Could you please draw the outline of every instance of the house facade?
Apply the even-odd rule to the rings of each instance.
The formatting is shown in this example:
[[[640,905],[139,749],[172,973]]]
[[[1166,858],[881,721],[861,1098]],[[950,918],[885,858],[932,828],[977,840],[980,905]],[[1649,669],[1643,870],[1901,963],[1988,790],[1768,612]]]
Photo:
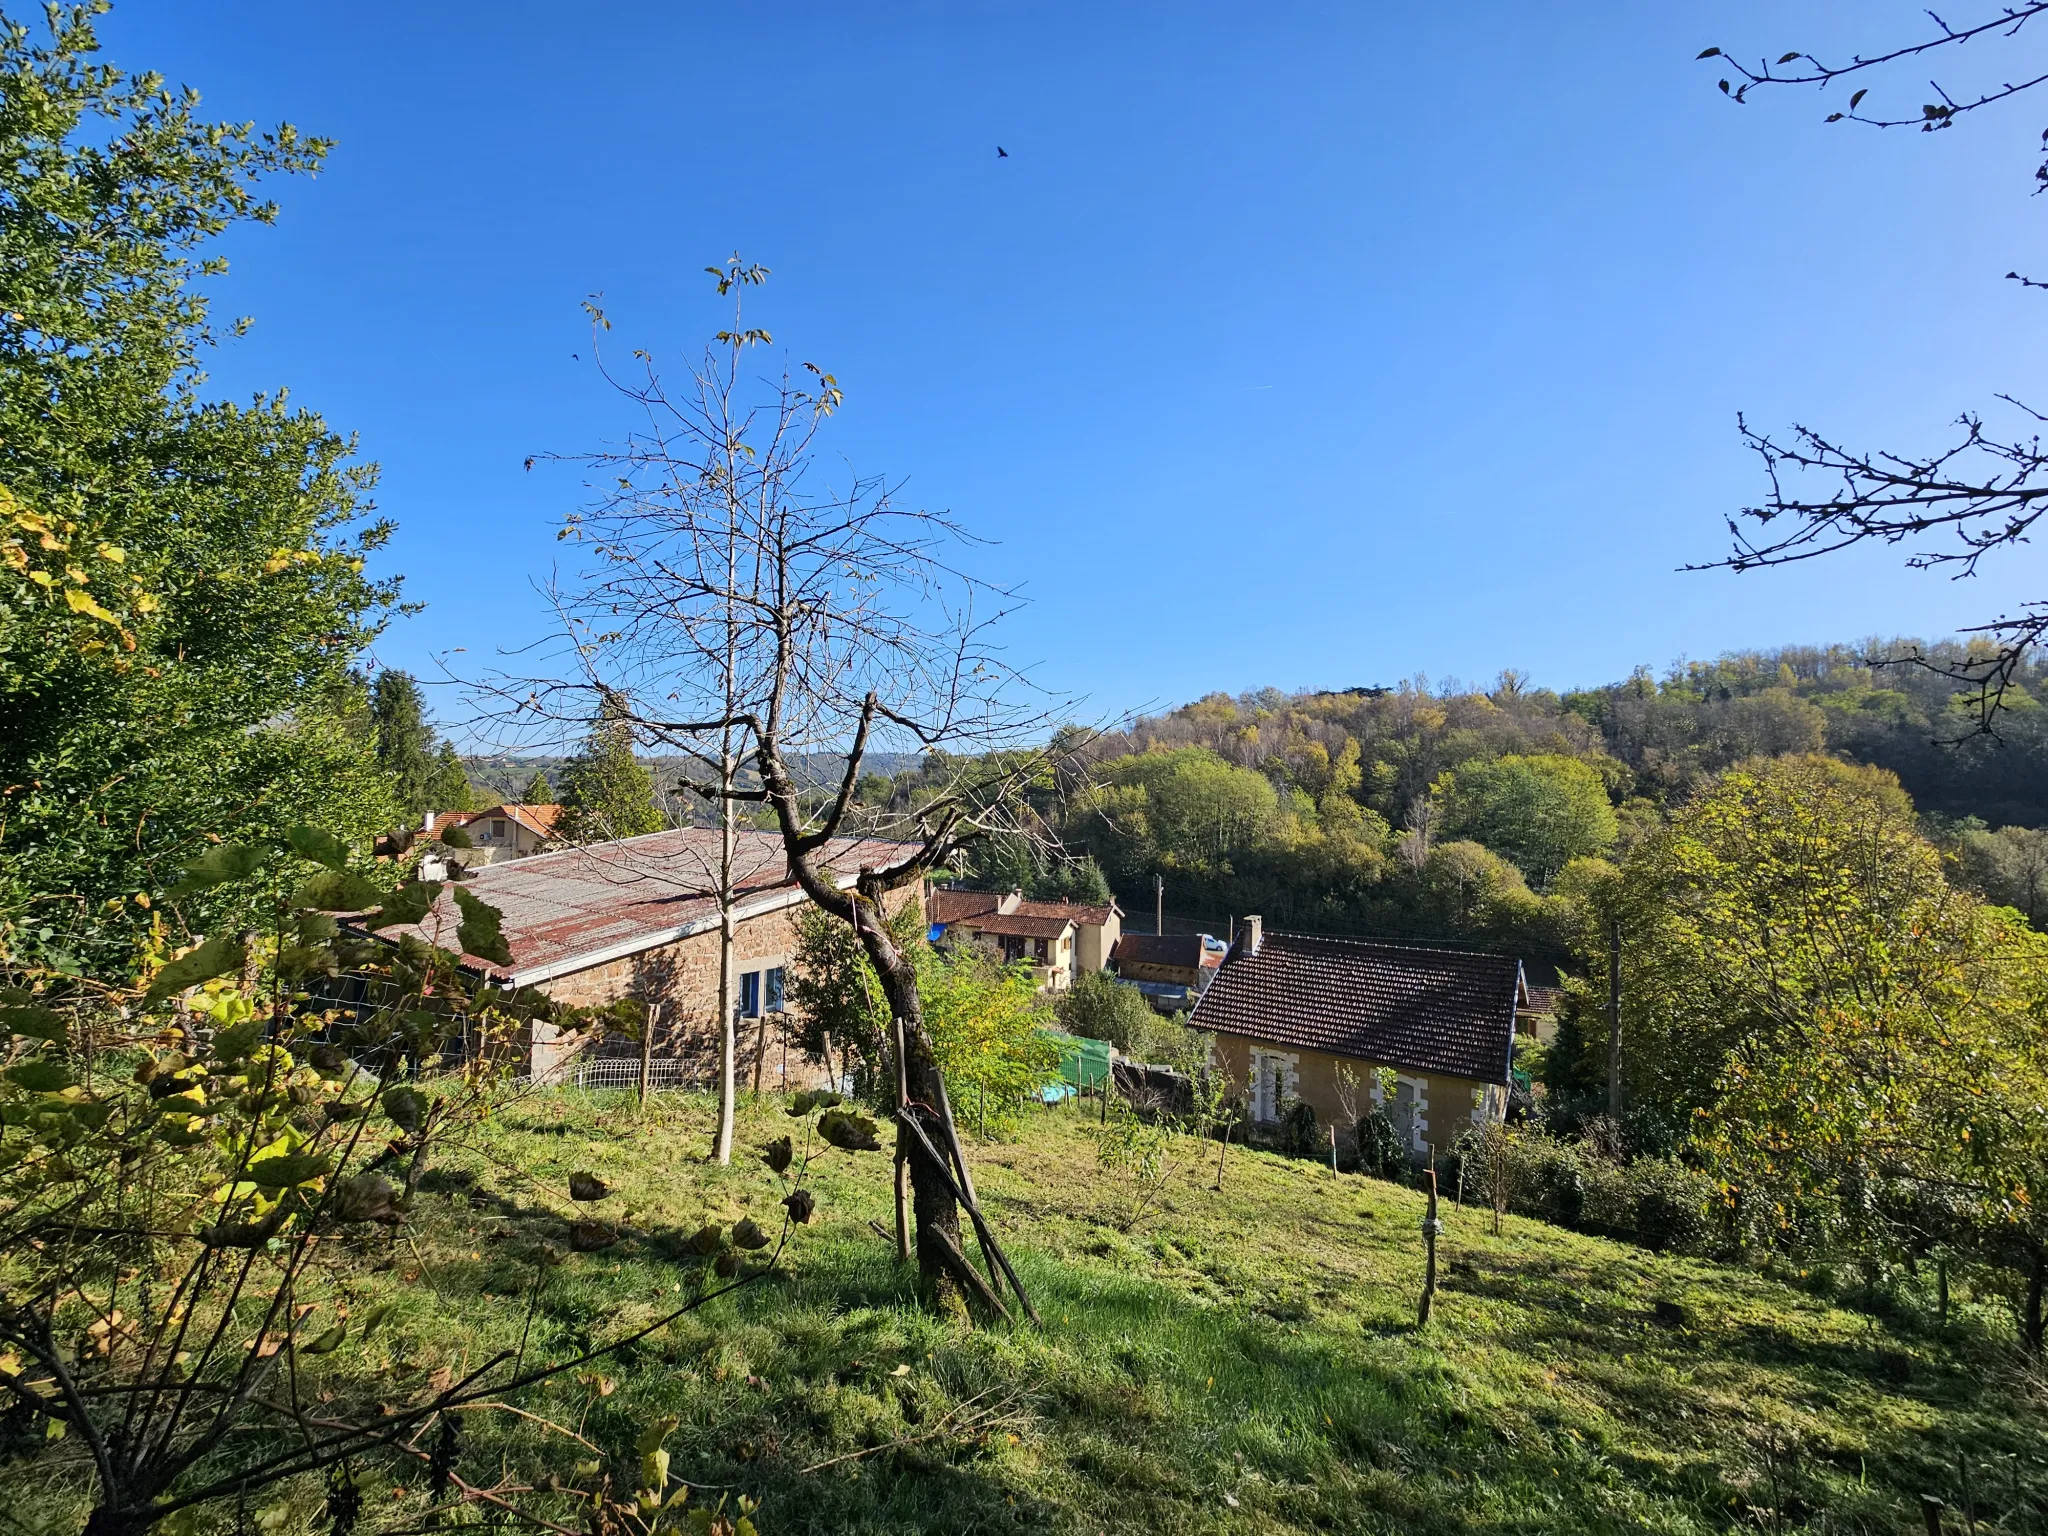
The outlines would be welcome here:
[[[666,1079],[705,1084],[715,1076],[719,1041],[720,918],[715,891],[720,835],[715,829],[686,828],[510,859],[472,869],[462,888],[498,909],[511,965],[462,954],[463,970],[508,989],[531,987],[571,1005],[600,1005],[630,996],[654,1008],[651,1050]],[[779,834],[743,830],[739,835],[735,947],[741,1081],[770,1091],[824,1085],[826,1075],[790,1046],[784,998],[797,947],[797,919],[809,901],[790,874]],[[827,847],[823,861],[848,888],[861,867],[885,863],[902,850],[896,845],[846,839]],[[527,1044],[534,1078],[559,1077],[569,1067],[572,1051],[549,1025],[537,1024]],[[378,930],[389,941],[409,931],[452,951],[460,918],[449,890],[421,924]],[[639,1056],[638,1044],[619,1040],[598,1052]],[[898,899],[916,899],[914,887]]]
[[[931,892],[928,914],[934,934],[978,943],[1006,963],[1031,965],[1041,990],[1056,991],[1070,987],[1081,972],[1104,970],[1121,933],[1121,909],[1113,902],[1101,904],[1024,900],[1019,892],[990,892],[943,889]]]
[[[507,803],[483,811],[430,813],[426,829],[430,835],[459,827],[471,842],[459,861],[468,869],[544,853],[555,843],[556,830],[563,808],[556,804]]]
[[[1408,1157],[1419,1164],[1448,1149],[1463,1132],[1505,1116],[1517,1012],[1528,1000],[1520,961],[1507,957],[1315,936],[1264,933],[1260,918],[1250,917],[1194,1011],[1189,1025],[1215,1033],[1212,1059],[1242,1095],[1256,1124],[1276,1124],[1294,1100],[1309,1104],[1321,1125],[1348,1127],[1352,1118],[1381,1109],[1393,1123]]]

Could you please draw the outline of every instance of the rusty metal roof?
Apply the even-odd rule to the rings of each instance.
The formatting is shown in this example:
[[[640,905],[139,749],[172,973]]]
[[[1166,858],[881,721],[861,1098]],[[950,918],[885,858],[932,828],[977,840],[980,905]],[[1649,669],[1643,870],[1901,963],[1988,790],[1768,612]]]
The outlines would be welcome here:
[[[513,962],[508,968],[465,954],[464,969],[516,985],[531,985],[668,943],[717,925],[716,875],[721,841],[717,829],[683,828],[561,850],[476,868],[461,884],[466,891],[497,908]],[[789,871],[779,833],[739,831],[735,870],[741,920],[805,900]],[[860,868],[902,854],[906,845],[843,838],[826,847],[822,861],[847,886]],[[459,918],[451,889],[444,891],[422,925],[378,929],[378,936],[394,940],[408,931],[454,951]]]

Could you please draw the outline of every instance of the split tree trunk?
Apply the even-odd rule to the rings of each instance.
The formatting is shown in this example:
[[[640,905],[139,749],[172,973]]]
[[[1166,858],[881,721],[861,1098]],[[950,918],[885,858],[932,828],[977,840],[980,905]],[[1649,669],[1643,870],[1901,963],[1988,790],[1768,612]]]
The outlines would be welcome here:
[[[943,1078],[924,1027],[914,963],[903,953],[883,923],[880,904],[864,894],[855,898],[855,928],[889,1003],[896,1033],[900,1108],[924,1126],[934,1147],[946,1148],[953,1139]],[[921,1285],[929,1298],[943,1307],[960,1304],[962,1286],[956,1270],[962,1259],[960,1213],[947,1177],[903,1141],[906,1133],[898,1127],[899,1207],[901,1211],[901,1170],[908,1166],[910,1211],[915,1221],[914,1247]]]

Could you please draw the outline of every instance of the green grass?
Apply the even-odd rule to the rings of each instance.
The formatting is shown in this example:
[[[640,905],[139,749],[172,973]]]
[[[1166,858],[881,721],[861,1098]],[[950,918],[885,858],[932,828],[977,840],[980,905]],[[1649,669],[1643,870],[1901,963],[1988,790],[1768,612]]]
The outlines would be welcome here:
[[[1233,1147],[1220,1194],[1212,1142],[1133,1233],[1114,1225],[1129,1199],[1097,1170],[1089,1120],[1069,1109],[1034,1115],[1020,1141],[970,1149],[983,1196],[1047,1324],[979,1327],[929,1314],[869,1221],[890,1222],[888,1157],[829,1152],[814,1165],[819,1217],[796,1236],[782,1273],[686,1318],[632,1349],[518,1401],[557,1428],[502,1413],[468,1414],[460,1469],[471,1480],[568,1478],[593,1445],[626,1483],[639,1425],[674,1414],[673,1474],[761,1499],[762,1533],[865,1531],[1702,1532],[1772,1526],[1751,1507],[1782,1509],[1785,1530],[1918,1531],[1920,1492],[1958,1500],[1957,1455],[1968,1460],[1980,1531],[2033,1529],[2008,1489],[2048,1510],[2041,1419],[1984,1329],[1891,1326],[1742,1268],[1669,1258],[1511,1217],[1495,1239],[1486,1213],[1446,1211],[1445,1280],[1430,1327],[1413,1326],[1422,1272],[1421,1196],[1396,1186]],[[430,1177],[421,1212],[380,1273],[351,1258],[355,1306],[397,1302],[382,1331],[333,1358],[337,1401],[415,1401],[439,1367],[462,1368],[519,1339],[536,1275],[544,1274],[527,1356],[553,1359],[626,1331],[677,1304],[701,1269],[679,1246],[701,1222],[779,1218],[779,1187],[753,1149],[794,1125],[771,1099],[747,1108],[734,1167],[705,1165],[709,1107],[694,1098],[662,1098],[643,1122],[624,1095],[559,1094],[517,1104],[493,1128],[488,1157],[451,1156]],[[610,1250],[540,1267],[541,1244],[565,1246],[567,1206],[514,1174],[560,1189],[581,1168],[614,1184],[600,1212],[638,1233]],[[376,1487],[361,1531],[417,1527],[422,1509],[416,1470]],[[275,1518],[279,1530],[318,1529],[319,1487],[305,1486]],[[1658,1300],[1684,1307],[1683,1327],[1654,1321]]]

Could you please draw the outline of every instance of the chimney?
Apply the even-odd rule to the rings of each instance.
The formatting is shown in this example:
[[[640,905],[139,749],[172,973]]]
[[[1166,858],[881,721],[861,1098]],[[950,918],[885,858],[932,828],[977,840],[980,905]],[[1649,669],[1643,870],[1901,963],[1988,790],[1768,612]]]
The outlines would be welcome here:
[[[1236,947],[1238,954],[1245,956],[1256,955],[1260,949],[1262,941],[1262,917],[1257,915],[1248,915],[1242,921],[1242,926]]]

